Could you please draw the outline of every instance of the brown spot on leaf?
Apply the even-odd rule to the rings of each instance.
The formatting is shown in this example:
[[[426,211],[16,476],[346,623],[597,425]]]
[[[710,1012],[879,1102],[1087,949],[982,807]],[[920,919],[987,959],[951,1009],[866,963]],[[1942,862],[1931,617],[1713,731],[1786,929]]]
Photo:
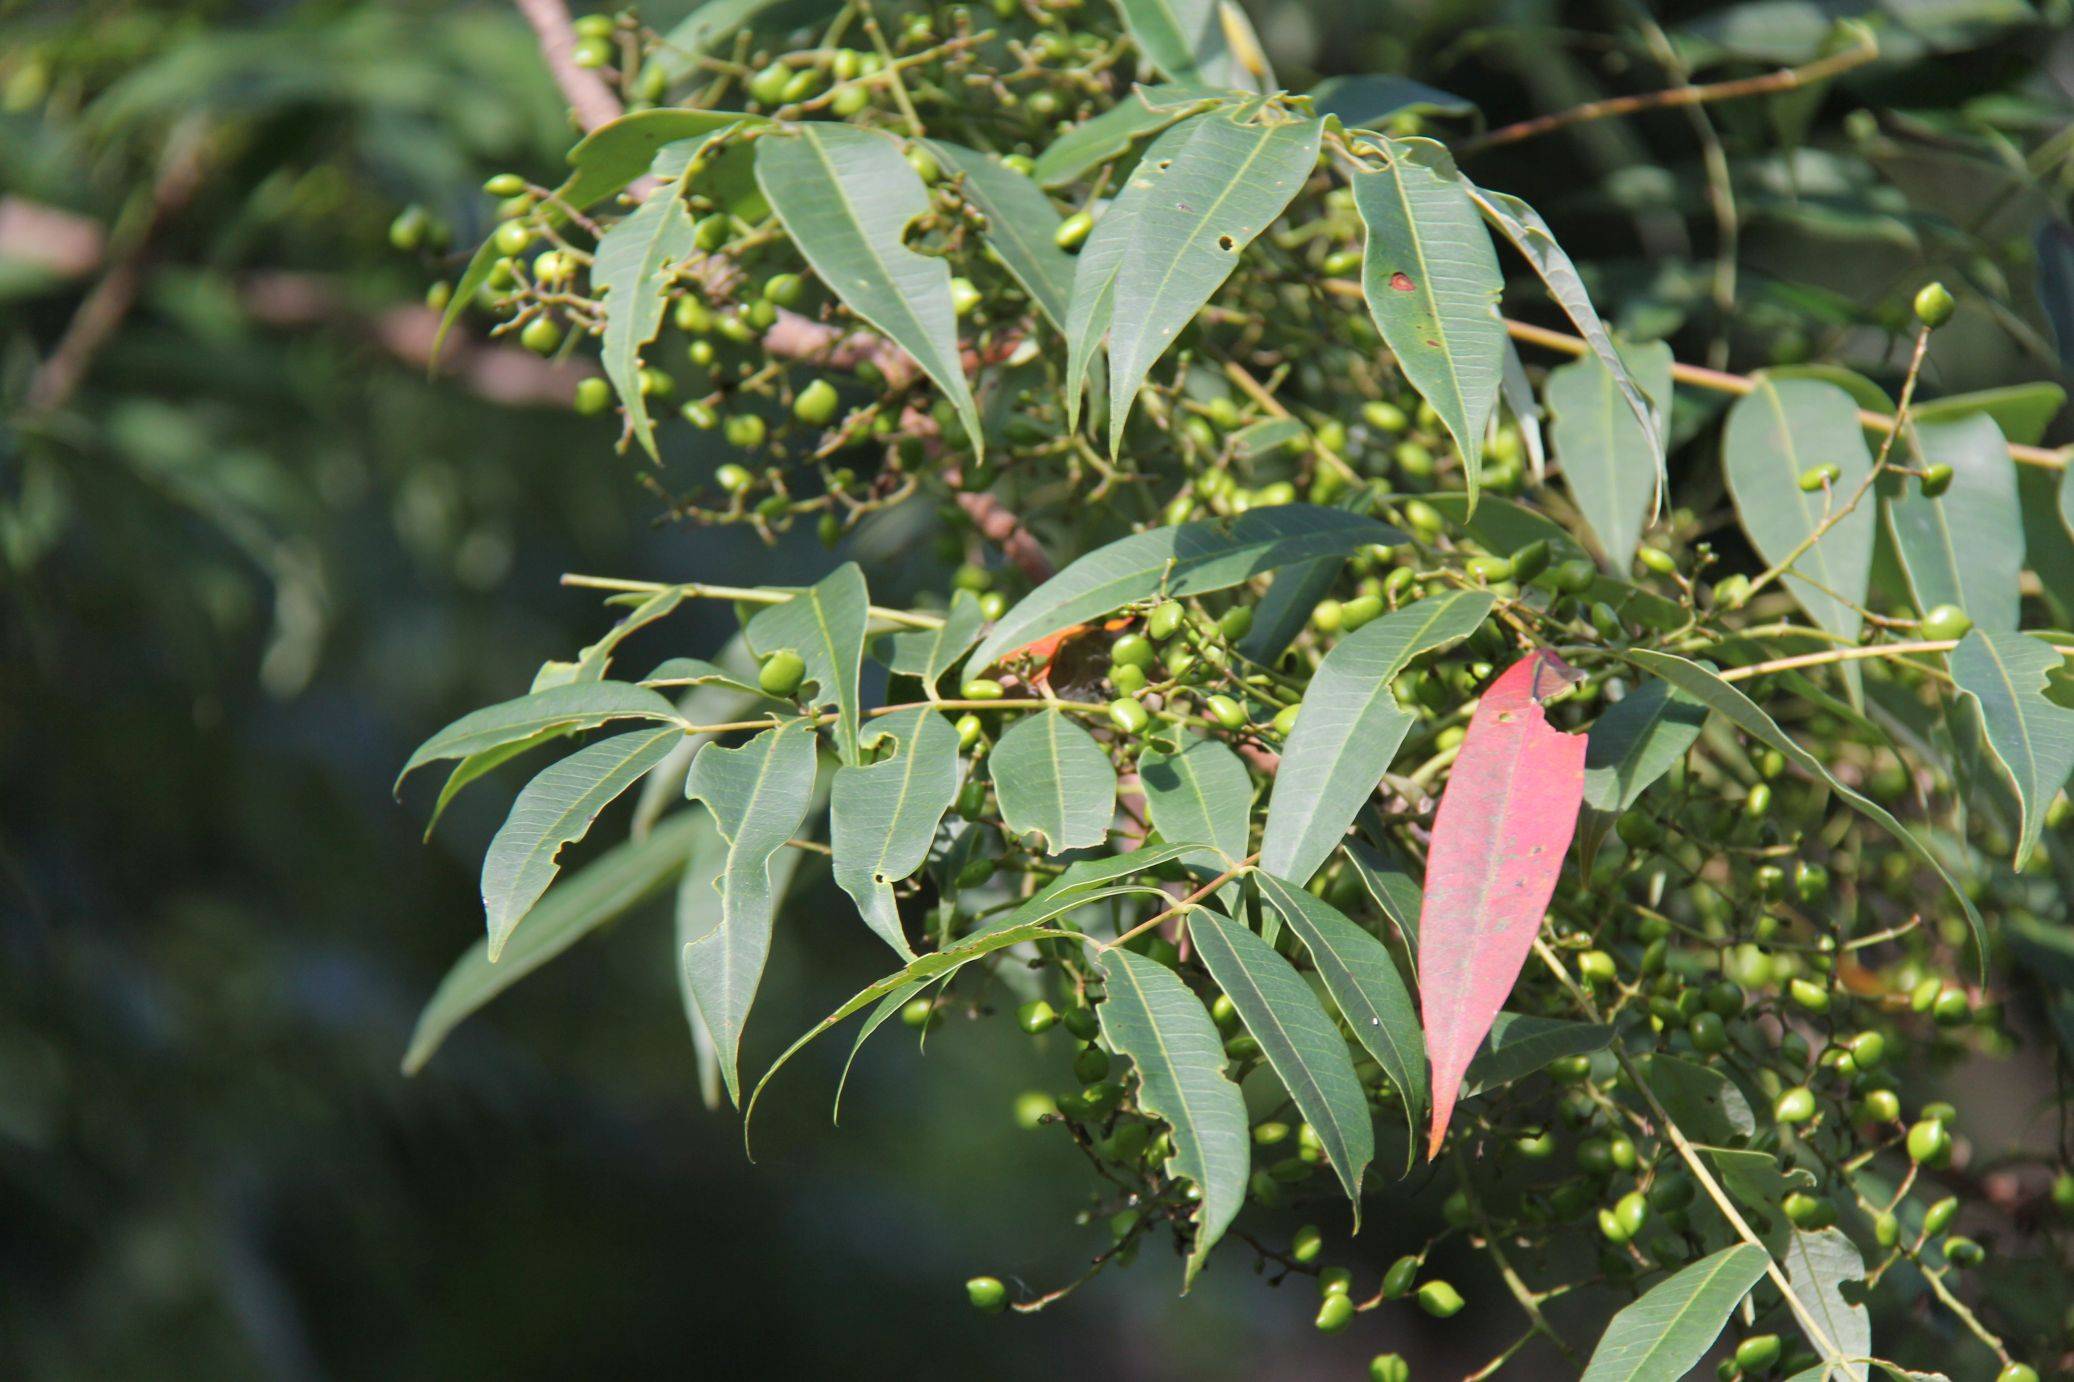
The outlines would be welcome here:
[[[1388,281],[1390,286],[1394,291],[1407,292],[1413,291],[1415,285],[1410,277],[1401,271],[1393,273]]]

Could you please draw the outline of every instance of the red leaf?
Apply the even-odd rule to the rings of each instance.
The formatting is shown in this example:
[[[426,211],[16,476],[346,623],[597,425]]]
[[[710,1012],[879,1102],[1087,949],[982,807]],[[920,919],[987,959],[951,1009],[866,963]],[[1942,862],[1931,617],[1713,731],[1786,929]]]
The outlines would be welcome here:
[[[1536,652],[1509,667],[1482,695],[1443,792],[1431,836],[1420,925],[1419,980],[1423,1021],[1432,1074],[1432,1114],[1429,1157],[1438,1153],[1466,1069],[1519,975],[1557,882],[1582,803],[1586,738],[1551,729],[1540,703],[1577,675],[1552,653]]]

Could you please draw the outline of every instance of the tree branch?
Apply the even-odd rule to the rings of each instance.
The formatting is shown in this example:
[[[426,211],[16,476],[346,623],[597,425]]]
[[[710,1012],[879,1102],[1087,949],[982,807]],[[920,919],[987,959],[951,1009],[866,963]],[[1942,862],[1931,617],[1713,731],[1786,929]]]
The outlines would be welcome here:
[[[574,59],[575,38],[571,18],[564,0],[512,0],[535,32],[540,52],[552,78],[571,107],[581,128],[588,134],[622,115],[623,107],[617,96],[596,72],[577,65]]]

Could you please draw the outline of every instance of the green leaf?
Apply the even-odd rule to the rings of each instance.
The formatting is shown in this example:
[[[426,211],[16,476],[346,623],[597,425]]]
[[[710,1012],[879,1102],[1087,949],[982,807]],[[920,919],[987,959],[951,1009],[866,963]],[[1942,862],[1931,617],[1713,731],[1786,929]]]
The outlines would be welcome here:
[[[1906,435],[1918,468],[1941,463],[1952,467],[1951,487],[1938,498],[1925,497],[1917,484],[1904,481],[1885,505],[1890,530],[1920,612],[1948,603],[1962,607],[1978,627],[2013,633],[2019,625],[2020,586],[2025,553],[2016,471],[2004,437],[1990,417],[1980,414],[1949,422],[1911,425]]]
[[[727,850],[715,884],[721,911],[711,929],[683,946],[683,980],[692,992],[718,1048],[722,1074],[732,1102],[740,1103],[737,1070],[740,1038],[767,958],[779,892],[772,856],[785,847],[803,821],[812,797],[817,760],[815,734],[803,721],[766,730],[738,748],[705,747],[694,760],[687,782],[686,795],[710,809]]]
[[[1407,867],[1391,852],[1371,846],[1358,838],[1349,837],[1343,847],[1363,886],[1402,939],[1416,972],[1420,915],[1423,904],[1422,889]]]
[[[468,755],[455,765],[444,782],[430,814],[422,838],[429,841],[447,807],[466,787],[509,761],[557,739],[567,737],[574,729],[549,728],[526,738]]]
[[[2042,641],[2013,632],[1976,628],[1967,634],[1949,656],[1949,668],[1958,689],[1978,706],[1989,747],[2016,791],[2022,812],[2015,867],[2022,870],[2041,836],[2048,807],[2074,771],[2074,712],[2046,698],[2049,676],[2064,666],[2062,655]]]
[[[1472,512],[1465,493],[1445,492],[1418,496],[1449,522],[1497,555],[1509,555],[1536,541],[1546,541],[1557,555],[1584,555],[1583,547],[1568,531],[1541,512],[1522,503],[1496,495],[1481,498]]]
[[[1138,772],[1153,827],[1166,843],[1208,845],[1190,860],[1222,873],[1247,856],[1253,783],[1241,758],[1222,742],[1211,738],[1190,738],[1180,746],[1158,741],[1148,744],[1138,758]]]
[[[2041,596],[2064,626],[2074,623],[2074,465],[2057,473],[2041,466],[2018,465],[2018,483],[2027,562],[2040,579]]]
[[[1370,312],[1406,379],[1437,412],[1462,453],[1471,506],[1479,489],[1483,440],[1498,397],[1507,336],[1497,307],[1504,283],[1491,242],[1450,155],[1440,143],[1422,138],[1395,140],[1375,136],[1368,145],[1386,160],[1380,172],[1362,167],[1350,175],[1355,202],[1366,229],[1362,290]]]
[[[403,1074],[418,1073],[457,1026],[507,989],[594,930],[659,892],[682,870],[696,841],[709,830],[697,812],[681,812],[663,821],[643,839],[621,843],[560,881],[533,908],[526,927],[516,933],[496,964],[489,959],[487,939],[478,941],[453,964],[419,1017],[402,1062]]]
[[[1726,1192],[1744,1207],[1748,1221],[1767,1250],[1782,1254],[1792,1228],[1782,1206],[1786,1196],[1795,1192],[1813,1192],[1817,1185],[1811,1172],[1801,1168],[1783,1170],[1774,1154],[1756,1150],[1701,1146],[1697,1149],[1711,1165]],[[1724,1218],[1720,1231],[1733,1233]]]
[[[1073,256],[1057,245],[1053,235],[1062,218],[1035,181],[995,157],[940,140],[924,141],[948,173],[962,179],[961,192],[967,203],[986,218],[981,233],[987,244],[1048,319],[1063,331],[1076,270]]]
[[[891,884],[911,876],[925,861],[940,819],[955,799],[959,788],[958,733],[940,713],[918,706],[874,721],[865,737],[865,747],[890,739],[897,749],[893,756],[867,765],[845,765],[834,774],[830,819],[834,879],[858,904],[866,924],[906,960],[915,957],[904,935]]]
[[[854,312],[907,352],[956,408],[977,455],[983,450],[982,430],[960,358],[949,265],[944,260],[918,254],[904,244],[908,224],[931,209],[929,191],[890,136],[843,124],[810,122],[756,141],[756,173],[759,185],[791,239],[822,281]]]
[[[1629,373],[1592,303],[1579,272],[1539,213],[1520,198],[1479,188],[1465,179],[1470,195],[1489,222],[1527,259],[1560,307],[1614,378],[1645,436],[1660,438],[1666,433],[1651,404]],[[1661,448],[1654,455],[1658,501],[1669,486]]]
[[[2041,442],[2049,426],[2067,402],[2067,392],[2058,385],[2046,382],[2032,382],[1961,394],[1916,404],[1911,415],[1918,424],[1947,422],[1981,414],[1993,420],[2010,442],[2032,446]]]
[[[680,724],[682,719],[668,700],[652,691],[628,683],[604,681],[551,688],[474,711],[443,728],[416,749],[397,778],[398,784],[415,769],[434,760],[470,757],[511,746],[529,747],[547,732],[590,729],[615,719],[647,719]]]
[[[503,257],[493,237],[484,241],[471,256],[447,300],[434,335],[427,369],[436,364],[445,340],[452,328],[476,301],[487,284],[497,261]]]
[[[1175,1149],[1173,1171],[1196,1185],[1201,1193],[1193,1243],[1186,1259],[1184,1295],[1210,1251],[1241,1208],[1246,1191],[1251,1155],[1246,1103],[1238,1087],[1226,1075],[1222,1038],[1201,1001],[1165,965],[1122,948],[1099,951],[1095,958],[1105,982],[1105,1000],[1096,1008],[1107,1043],[1132,1060],[1138,1072],[1140,1108],[1169,1125]]]
[[[569,152],[572,172],[546,205],[545,214],[555,221],[564,220],[568,211],[582,211],[655,171],[659,154],[669,146],[696,141],[704,144],[739,129],[769,124],[763,116],[730,111],[668,108],[628,113],[590,133]],[[681,164],[673,176],[682,175]]]
[[[1873,466],[1853,400],[1838,387],[1814,380],[1762,380],[1730,410],[1723,437],[1723,460],[1727,483],[1745,531],[1764,560],[1777,566],[1815,532],[1833,506],[1840,507],[1857,491]],[[1863,501],[1795,560],[1783,582],[1816,625],[1848,641],[1855,641],[1864,621],[1858,609],[1866,599],[1875,537],[1874,505]],[[1805,471],[1822,464],[1836,464],[1841,475],[1828,491],[1803,492],[1798,481]]]
[[[1750,1137],[1756,1130],[1755,1116],[1744,1093],[1718,1069],[1659,1054],[1649,1054],[1638,1060],[1644,1083],[1680,1129],[1697,1142],[1724,1144]]]
[[[1234,270],[1244,249],[1282,213],[1315,166],[1323,122],[1306,120],[1268,126],[1245,124],[1227,114],[1211,114],[1190,123],[1194,133],[1133,217],[1113,288],[1110,332],[1109,451],[1117,456],[1132,404],[1152,367]]]
[[[1273,946],[1242,924],[1206,908],[1191,912],[1187,929],[1202,963],[1233,1005],[1318,1140],[1353,1205],[1354,1231],[1359,1232],[1362,1177],[1375,1152],[1368,1101],[1340,1032],[1308,983]]]
[[[1324,558],[1286,569],[1275,577],[1264,597],[1256,604],[1253,625],[1237,644],[1238,652],[1249,661],[1265,666],[1272,664],[1304,630],[1316,605],[1331,592],[1346,563],[1340,558]]]
[[[767,701],[772,699],[757,687],[707,660],[693,657],[671,657],[658,664],[639,684],[644,687],[692,688],[708,686]]]
[[[656,338],[677,266],[694,252],[694,224],[678,184],[657,190],[634,212],[610,226],[599,239],[591,273],[594,289],[602,295],[603,329],[600,350],[601,364],[621,399],[633,435],[652,458],[658,455],[640,379],[642,350]]]
[[[1006,827],[1015,835],[1040,834],[1049,853],[1104,843],[1113,820],[1117,776],[1108,755],[1085,730],[1055,710],[1025,716],[1003,734],[988,761]]]
[[[1399,1092],[1408,1133],[1428,1096],[1426,1054],[1417,1013],[1402,977],[1382,942],[1324,901],[1274,874],[1255,872],[1262,898],[1279,913],[1305,946],[1326,987],[1360,1044],[1372,1055]]]
[[[750,648],[761,658],[789,648],[806,663],[802,688],[812,685],[812,700],[804,702],[818,708],[834,702],[838,710],[837,747],[844,764],[857,764],[860,712],[859,684],[863,650],[870,617],[869,598],[865,580],[856,563],[846,563],[816,584],[801,591],[785,602],[764,607],[749,620],[743,633]]]
[[[1409,78],[1388,73],[1328,77],[1306,92],[1319,116],[1336,116],[1349,128],[1379,125],[1398,113],[1413,113],[1460,117],[1475,116],[1477,108],[1474,102]]]
[[[1022,928],[1047,922],[1094,902],[1120,896],[1136,895],[1166,898],[1164,888],[1157,883],[1119,882],[1198,852],[1197,846],[1182,844],[1160,844],[1124,854],[1074,861],[1057,877],[1011,911],[982,922],[969,933],[963,944],[996,931]]]
[[[486,852],[481,879],[481,892],[486,911],[489,960],[498,960],[510,935],[559,873],[557,858],[562,846],[581,839],[600,811],[666,756],[683,734],[677,727],[619,734],[584,748],[542,770],[519,795]]]
[[[934,629],[888,634],[874,644],[874,654],[891,672],[920,678],[931,699],[939,696],[938,681],[976,641],[985,622],[977,597],[962,589],[955,592],[943,623]]]
[[[684,18],[660,36],[649,66],[660,70],[667,81],[673,83],[699,72],[699,59],[712,51],[718,42],[746,26],[766,12],[790,0],[700,0]],[[830,0],[821,0],[804,8],[818,12],[834,8]]]
[[[1609,568],[1618,574],[1628,571],[1648,518],[1656,481],[1656,459],[1664,450],[1668,435],[1647,436],[1624,402],[1612,373],[1595,357],[1585,357],[1551,371],[1545,387],[1546,403],[1554,417],[1550,434],[1563,477]],[[1623,346],[1620,352],[1667,430],[1673,393],[1671,349],[1660,341]]]
[[[727,860],[726,847],[705,811],[686,812],[703,827],[693,844],[689,861],[679,878],[675,897],[672,953],[681,957],[688,946],[712,929],[719,879]],[[689,969],[680,961],[675,968],[680,1001],[693,1042],[703,1106],[717,1110],[724,1094],[720,1047],[699,1006]],[[781,849],[770,859],[771,886],[775,894],[782,897],[802,856],[799,850]]]
[[[1115,0],[1133,42],[1150,64],[1175,82],[1201,82],[1219,89],[1273,90],[1272,78],[1249,72],[1239,47],[1259,54],[1259,44],[1242,12],[1221,0]],[[1240,32],[1235,46],[1231,26],[1235,24]]]
[[[922,955],[903,968],[867,986],[794,1041],[759,1079],[744,1111],[744,1149],[749,1149],[749,1133],[757,1101],[776,1073],[810,1043],[859,1011],[913,985],[918,993],[917,981],[947,979],[968,964],[1011,946],[1044,939],[1080,940],[1072,934],[1039,925],[1010,928],[968,937],[949,949]]]
[[[1584,1382],[1663,1382],[1684,1376],[1696,1368],[1720,1334],[1734,1308],[1765,1275],[1771,1259],[1762,1248],[1745,1242],[1716,1252],[1671,1275],[1614,1316],[1597,1345],[1584,1375]]]
[[[1847,1301],[1841,1288],[1846,1282],[1863,1284],[1863,1259],[1848,1237],[1834,1227],[1815,1231],[1794,1229],[1782,1260],[1789,1284],[1835,1347],[1835,1353],[1816,1345],[1830,1377],[1864,1382],[1867,1369],[1853,1361],[1870,1355],[1871,1329],[1867,1307]]]
[[[1306,691],[1277,772],[1262,839],[1261,868],[1284,877],[1307,881],[1332,853],[1383,776],[1415,717],[1397,704],[1390,683],[1417,655],[1457,643],[1481,626],[1496,602],[1487,592],[1453,591],[1421,600],[1342,637],[1321,662]]]
[[[1137,139],[1159,132],[1185,116],[1225,99],[1227,94],[1196,84],[1178,83],[1147,87],[1140,86],[1110,109],[1072,129],[1050,143],[1035,160],[1032,176],[1041,187],[1057,188],[1073,182],[1096,167],[1126,153]]]
[[[1843,783],[1821,763],[1781,730],[1774,720],[1732,684],[1724,681],[1712,670],[1675,655],[1635,647],[1624,654],[1631,662],[1665,681],[1735,724],[1739,729],[1780,752],[1790,764],[1819,779],[1848,804],[1884,828],[1937,874],[1956,898],[1967,917],[1976,945],[1976,954],[1984,972],[1986,952],[1985,926],[1978,910],[1932,851],[1885,809]]]
[[[1068,429],[1077,429],[1084,395],[1096,349],[1112,322],[1115,284],[1124,259],[1137,234],[1139,217],[1209,117],[1188,116],[1163,131],[1146,150],[1079,250],[1065,328],[1067,355],[1065,382]]]
[[[1595,1052],[1612,1044],[1616,1034],[1613,1026],[1539,1017],[1502,1010],[1494,1021],[1484,1047],[1470,1065],[1464,1079],[1463,1093],[1466,1098],[1526,1078],[1558,1059]]]
[[[1600,715],[1588,731],[1585,783],[1585,803],[1596,811],[1616,815],[1632,806],[1648,787],[1670,770],[1696,740],[1706,717],[1706,709],[1662,680],[1650,680],[1636,687]]]
[[[967,668],[979,672],[999,662],[1003,656],[1047,636],[1113,612],[1132,603],[1162,597],[1180,598],[1221,590],[1286,566],[1330,556],[1344,556],[1368,544],[1396,544],[1408,539],[1382,521],[1337,509],[1294,503],[1252,510],[1234,519],[1216,518],[1151,530],[1118,540],[1077,559],[1008,610],[968,661]]]

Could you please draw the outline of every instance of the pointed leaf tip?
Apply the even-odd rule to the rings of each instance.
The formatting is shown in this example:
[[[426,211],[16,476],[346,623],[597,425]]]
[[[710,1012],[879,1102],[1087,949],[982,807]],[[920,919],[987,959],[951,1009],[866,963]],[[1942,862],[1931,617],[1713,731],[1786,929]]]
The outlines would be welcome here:
[[[1509,667],[1482,695],[1435,815],[1420,923],[1420,998],[1431,1068],[1432,1108],[1428,1156],[1437,1156],[1465,1073],[1519,974],[1558,879],[1582,803],[1586,738],[1557,731],[1547,723],[1543,703],[1577,675],[1554,654],[1539,650]]]

